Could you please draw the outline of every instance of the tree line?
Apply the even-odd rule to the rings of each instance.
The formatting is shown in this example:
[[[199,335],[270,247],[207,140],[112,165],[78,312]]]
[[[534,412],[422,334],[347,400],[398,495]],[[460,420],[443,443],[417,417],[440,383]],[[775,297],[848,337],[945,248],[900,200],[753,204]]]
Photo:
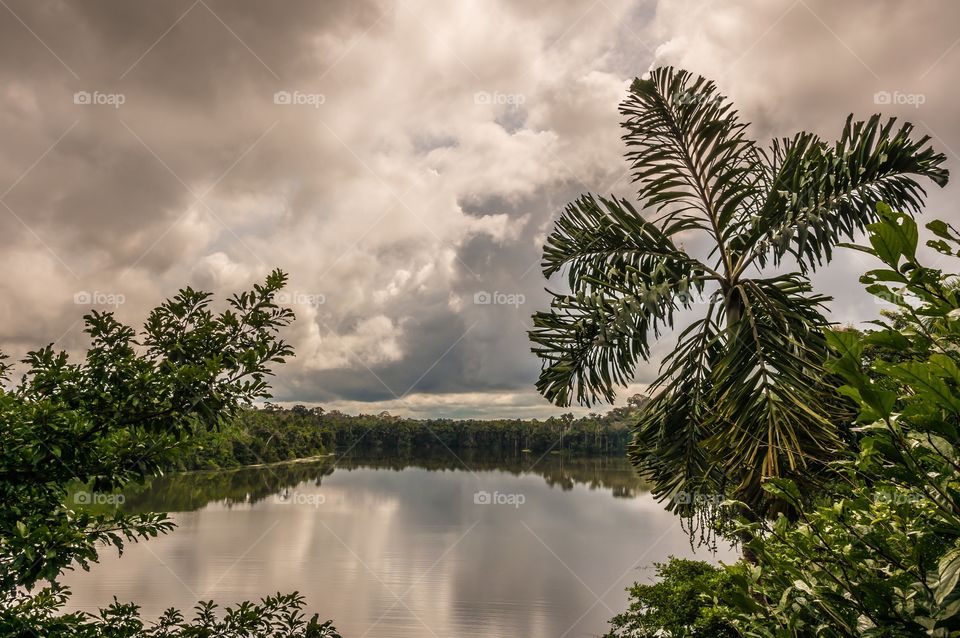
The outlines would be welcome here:
[[[403,457],[449,451],[463,454],[469,451],[488,455],[495,459],[555,453],[579,456],[624,455],[629,441],[631,419],[644,399],[637,395],[628,406],[576,418],[571,413],[545,419],[416,419],[393,416],[388,413],[352,415],[299,405],[284,408],[268,403],[264,408],[243,410],[228,426],[196,440],[193,448],[178,459],[177,469],[215,469],[275,462],[324,454],[394,454]]]

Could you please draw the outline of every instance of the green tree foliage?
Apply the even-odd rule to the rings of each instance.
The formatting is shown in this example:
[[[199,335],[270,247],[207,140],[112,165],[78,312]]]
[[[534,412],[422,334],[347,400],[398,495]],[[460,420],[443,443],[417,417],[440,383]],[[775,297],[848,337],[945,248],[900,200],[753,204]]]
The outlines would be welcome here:
[[[816,507],[804,506],[796,484],[788,480],[769,480],[766,489],[797,504],[801,516],[795,525],[782,517],[771,524],[754,524],[758,533],[752,544],[760,564],[746,572],[739,606],[745,611],[740,623],[746,636],[951,636],[960,635],[960,357],[960,292],[956,276],[922,265],[916,256],[919,234],[915,221],[880,205],[880,221],[868,226],[870,246],[862,249],[884,263],[861,278],[871,292],[898,307],[870,332],[836,331],[828,335],[835,355],[828,366],[844,381],[840,391],[857,403],[857,429],[862,438],[855,454],[835,463],[841,479]],[[960,257],[960,233],[942,221],[934,221],[926,226],[938,237],[927,244],[947,256]]]
[[[341,638],[332,626],[331,621],[319,622],[316,616],[308,620],[301,613],[305,600],[298,594],[266,596],[257,603],[246,601],[234,607],[227,607],[222,614],[211,600],[197,603],[191,618],[186,618],[178,609],[168,609],[157,622],[147,625],[140,618],[138,605],[115,602],[95,614],[79,612],[57,615],[57,611],[67,600],[65,592],[47,589],[18,608],[16,616],[4,615],[2,619],[5,636],[92,638],[203,638],[225,637],[288,638],[294,637],[313,638]]]
[[[297,405],[288,410],[269,403],[262,409],[244,410],[223,428],[195,437],[190,448],[177,458],[172,468],[188,470],[226,468],[283,461],[336,451],[340,454],[388,454],[399,456],[442,454],[449,457],[451,451],[458,455],[481,454],[491,459],[518,458],[526,453],[540,455],[553,453],[580,456],[624,455],[630,438],[629,425],[647,398],[637,394],[626,407],[615,408],[603,414],[591,414],[575,419],[571,414],[545,419],[416,419],[393,416],[387,413],[350,415]]]
[[[542,420],[504,419],[405,419],[397,417],[349,416],[334,412],[323,414],[322,423],[334,433],[337,448],[363,452],[392,451],[407,452],[411,450],[422,452],[451,450],[459,453],[468,450],[487,453],[496,456],[517,455],[525,451],[535,454],[556,452],[574,455],[624,455],[630,437],[629,424],[636,408],[624,407],[611,410],[604,414],[592,414],[576,419],[569,415]]]
[[[823,305],[828,298],[813,293],[806,273],[831,258],[835,245],[876,221],[875,206],[881,199],[909,212],[919,212],[924,194],[920,179],[946,184],[945,156],[929,147],[927,136],[914,136],[912,125],[874,117],[862,122],[848,118],[838,141],[830,144],[807,132],[762,147],[747,136],[748,126],[710,81],[681,70],[658,68],[646,79],[636,79],[621,107],[627,155],[638,190],[640,211],[626,200],[585,195],[566,207],[545,245],[542,267],[547,278],[565,271],[569,293],[554,293],[550,311],[535,313],[530,337],[544,365],[537,386],[545,397],[559,405],[613,400],[616,388],[629,383],[638,363],[651,357],[651,340],[673,326],[679,310],[696,310],[695,318],[682,332],[653,386],[654,396],[638,420],[631,457],[641,473],[653,482],[656,495],[733,493],[757,509],[768,501],[760,487],[762,477],[808,474],[842,447],[837,423],[845,419],[851,406],[834,392],[824,362],[827,351]],[[680,240],[706,245],[702,255],[683,249]],[[689,511],[684,502],[673,498],[671,508]]]
[[[332,449],[335,443],[333,434],[322,426],[322,409],[308,410],[299,406],[291,410],[283,410],[269,405],[267,409],[245,409],[221,429],[209,431],[195,439],[192,446],[176,460],[175,469],[186,470],[218,469],[278,462],[320,455]]]
[[[0,392],[0,425],[3,444],[0,459],[0,635],[51,636],[197,636],[218,634],[203,628],[236,627],[239,635],[274,636],[283,622],[291,629],[282,635],[311,636],[334,635],[328,625],[300,618],[301,599],[295,595],[269,598],[256,605],[245,603],[216,621],[211,606],[200,607],[196,621],[187,623],[174,611],[160,625],[144,630],[134,605],[113,605],[98,617],[57,613],[68,595],[56,582],[64,569],[88,568],[105,545],[122,551],[126,543],[152,538],[175,527],[166,514],[76,510],[66,501],[68,486],[79,484],[96,493],[108,493],[144,479],[173,464],[194,437],[217,429],[237,417],[241,406],[267,395],[270,366],[284,361],[293,351],[276,333],[293,319],[292,311],[275,306],[274,295],[285,283],[286,275],[276,270],[261,284],[228,300],[229,308],[216,314],[211,308],[212,295],[187,288],[151,312],[141,333],[117,321],[111,313],[92,312],[84,318],[90,346],[83,361],[76,363],[50,346],[29,353],[24,361],[27,371],[17,387]],[[0,373],[6,383],[9,366],[4,364]]]
[[[793,517],[779,516],[774,520],[740,519],[757,564],[740,563],[726,567],[717,585],[697,587],[701,574],[717,575],[713,567],[698,563],[692,571],[659,569],[660,584],[632,587],[630,609],[613,619],[614,636],[692,635],[690,618],[712,618],[747,638],[960,636],[960,276],[921,264],[917,256],[919,230],[911,217],[879,204],[877,221],[867,226],[869,246],[850,246],[876,257],[883,265],[866,273],[860,280],[882,301],[895,305],[870,330],[836,329],[827,334],[832,355],[825,365],[839,381],[838,391],[856,403],[853,446],[831,463],[834,481],[815,495],[804,494],[797,482],[786,478],[768,478],[762,487],[774,496],[793,505]],[[960,230],[936,220],[926,225],[935,237],[926,244],[952,261],[960,256]],[[693,591],[691,607],[684,604],[680,592]]]
[[[603,638],[735,638],[739,635],[729,621],[730,611],[720,606],[719,601],[734,594],[736,587],[731,573],[702,561],[671,558],[668,563],[654,563],[657,582],[651,585],[636,583],[629,588],[630,604],[628,610],[610,619],[611,631]]]

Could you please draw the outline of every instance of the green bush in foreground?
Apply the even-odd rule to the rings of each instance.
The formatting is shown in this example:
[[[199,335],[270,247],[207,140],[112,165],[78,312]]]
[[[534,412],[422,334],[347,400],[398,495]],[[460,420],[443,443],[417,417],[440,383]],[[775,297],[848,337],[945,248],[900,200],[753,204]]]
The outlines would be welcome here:
[[[165,514],[74,509],[67,501],[68,487],[84,484],[93,493],[108,495],[174,464],[195,437],[217,430],[236,417],[242,405],[268,395],[269,365],[283,362],[293,351],[276,333],[293,319],[292,311],[275,306],[273,297],[286,281],[285,275],[275,270],[262,285],[229,299],[230,310],[215,314],[210,310],[211,294],[186,289],[151,312],[141,334],[115,320],[111,313],[93,312],[84,318],[91,344],[82,363],[73,363],[50,346],[28,354],[23,382],[12,391],[0,390],[0,548],[0,635],[56,637],[214,636],[219,635],[315,637],[337,635],[328,624],[302,618],[303,599],[295,594],[265,598],[259,604],[243,603],[219,619],[212,604],[201,604],[194,619],[186,622],[176,610],[169,610],[159,624],[146,628],[135,605],[115,603],[96,616],[80,613],[60,615],[69,593],[56,583],[62,572],[79,567],[87,570],[105,545],[123,550],[124,545],[172,531],[174,524]],[[0,379],[6,381],[9,367],[0,360]]]
[[[723,569],[704,562],[670,557],[669,563],[654,563],[658,582],[651,585],[636,583],[629,589],[630,603],[628,610],[610,620],[611,630],[604,638],[653,638],[657,636],[703,638],[734,638],[738,635],[728,620],[729,611],[718,606],[718,601],[731,592],[735,586],[732,575]]]
[[[921,265],[916,256],[919,235],[916,223],[910,217],[880,206],[880,221],[868,227],[871,247],[862,249],[885,264],[862,277],[868,291],[897,306],[872,332],[836,331],[828,335],[835,355],[829,367],[845,381],[840,391],[854,400],[860,410],[856,422],[862,438],[856,453],[836,466],[841,479],[819,507],[800,507],[796,525],[782,518],[760,525],[752,547],[760,558],[758,566],[745,572],[739,624],[745,636],[903,636],[907,635],[960,636],[960,432],[960,293],[955,276]],[[960,255],[960,234],[941,220],[926,225],[938,237],[927,244],[950,258]],[[800,491],[790,481],[771,481],[764,487],[788,501],[802,503]]]
[[[827,334],[833,354],[827,367],[843,381],[839,390],[859,408],[854,430],[859,438],[853,450],[832,464],[837,479],[815,494],[804,494],[794,481],[768,478],[763,489],[792,505],[796,516],[740,523],[745,529],[729,531],[736,538],[745,530],[756,564],[740,563],[722,572],[730,584],[700,593],[696,617],[720,617],[743,636],[753,638],[817,636],[822,637],[960,636],[960,323],[960,287],[957,276],[921,265],[916,255],[920,235],[913,219],[880,205],[878,222],[868,226],[870,247],[856,247],[884,262],[861,278],[869,292],[896,306],[872,331],[836,330]],[[648,633],[620,633],[613,636],[698,635],[677,630],[690,625],[690,610],[668,595],[651,596],[651,588],[633,587],[631,610],[617,619],[636,617],[635,609],[645,610],[643,618],[656,625],[637,625]],[[960,256],[960,232],[940,220],[926,225],[937,237],[926,244],[952,259]],[[698,591],[699,573],[714,574],[712,567],[704,564],[692,571],[664,571],[664,591]],[[677,609],[683,613],[683,623],[677,624]]]
[[[81,612],[55,615],[68,598],[64,593],[47,589],[19,608],[16,615],[3,615],[3,636],[69,636],[73,638],[212,638],[216,637],[301,638],[343,638],[333,629],[331,621],[320,622],[315,614],[309,621],[301,613],[305,600],[298,594],[268,596],[255,603],[247,601],[233,607],[226,607],[222,616],[212,601],[197,603],[191,620],[186,619],[180,610],[168,609],[157,622],[147,625],[139,617],[139,605],[115,602],[94,615]]]

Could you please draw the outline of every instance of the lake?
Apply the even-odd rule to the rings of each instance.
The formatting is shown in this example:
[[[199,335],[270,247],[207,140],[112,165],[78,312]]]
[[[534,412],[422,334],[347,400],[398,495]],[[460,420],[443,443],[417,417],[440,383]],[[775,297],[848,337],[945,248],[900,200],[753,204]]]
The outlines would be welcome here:
[[[169,475],[125,494],[125,511],[170,511],[179,528],[167,536],[127,547],[121,560],[110,550],[90,572],[68,573],[62,581],[74,590],[69,609],[93,611],[117,598],[141,604],[145,618],[154,619],[170,605],[189,610],[200,599],[225,604],[296,589],[306,597],[308,609],[332,620],[345,638],[434,636],[564,638],[602,635],[609,618],[626,607],[625,587],[638,580],[649,583],[653,563],[671,555],[733,562],[736,553],[723,547],[715,556],[703,549],[693,552],[678,520],[649,496],[625,459],[564,459],[550,455],[540,460],[425,460],[331,459],[236,470]]]

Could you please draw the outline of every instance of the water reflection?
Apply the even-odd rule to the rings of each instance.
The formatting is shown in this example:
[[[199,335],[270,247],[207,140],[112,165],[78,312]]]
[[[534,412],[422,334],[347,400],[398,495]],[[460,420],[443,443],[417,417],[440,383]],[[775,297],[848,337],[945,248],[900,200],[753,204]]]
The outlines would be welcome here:
[[[183,512],[196,510],[213,501],[220,501],[227,505],[253,504],[305,483],[320,487],[324,479],[335,471],[346,472],[361,469],[373,469],[399,472],[411,467],[431,471],[497,471],[515,476],[530,475],[542,477],[548,486],[568,491],[581,484],[592,490],[608,490],[616,498],[632,498],[648,490],[643,481],[633,472],[626,458],[564,458],[558,455],[498,459],[461,453],[457,459],[451,455],[431,457],[329,457],[308,461],[242,468],[236,470],[181,473],[158,477],[141,487],[130,488],[124,492],[124,511],[134,512],[149,511]]]
[[[649,564],[672,555],[691,556],[689,545],[676,520],[649,496],[623,459],[562,459],[551,455],[535,464],[536,459],[344,459],[162,477],[138,491],[128,491],[125,509],[172,511],[180,527],[169,536],[129,548],[120,561],[110,554],[88,574],[72,574],[66,581],[74,590],[74,608],[93,610],[113,597],[139,602],[149,617],[172,605],[188,609],[200,598],[227,604],[273,592],[300,590],[313,610],[333,619],[344,636],[527,636],[534,637],[602,635],[608,618],[626,606],[624,587],[650,573]]]

